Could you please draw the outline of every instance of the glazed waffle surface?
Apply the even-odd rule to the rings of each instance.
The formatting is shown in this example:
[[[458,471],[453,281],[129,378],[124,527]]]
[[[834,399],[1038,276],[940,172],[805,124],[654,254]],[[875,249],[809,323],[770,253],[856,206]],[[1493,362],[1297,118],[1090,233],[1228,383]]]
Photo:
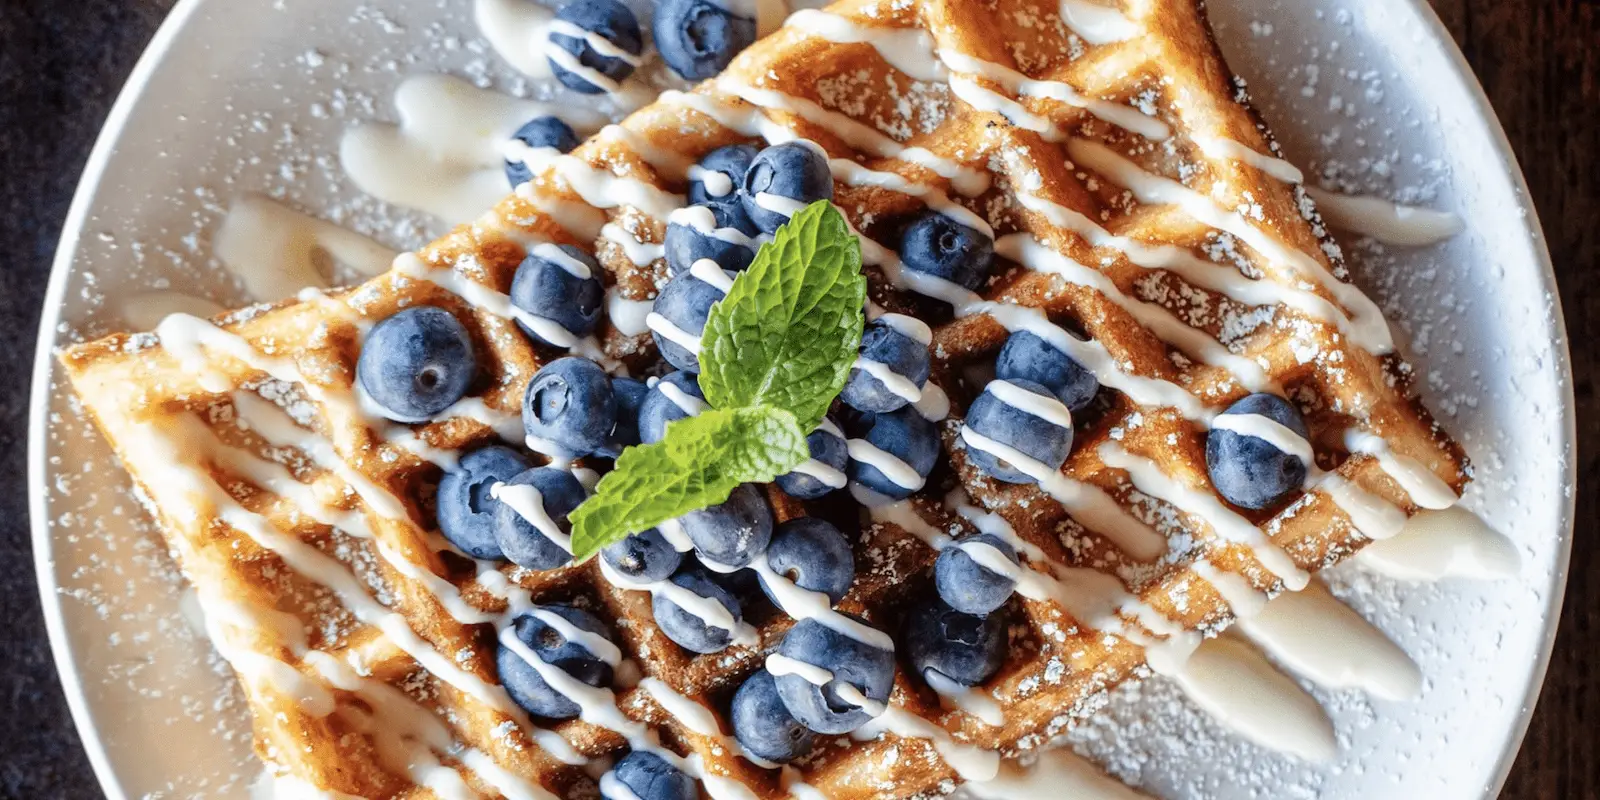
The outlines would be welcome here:
[[[1222,629],[1244,603],[1306,585],[1307,576],[1394,532],[1418,507],[1448,504],[1466,481],[1466,460],[1413,397],[1378,310],[1343,279],[1340,258],[1223,62],[1192,0],[1135,0],[1118,11],[1081,2],[849,2],[798,15],[691,94],[671,93],[541,170],[512,197],[366,284],[203,320],[173,316],[153,334],[118,334],[62,354],[76,391],[133,476],[198,593],[219,652],[235,667],[254,715],[258,752],[274,771],[332,793],[366,797],[565,797],[595,782],[595,761],[633,746],[669,750],[712,797],[902,797],[993,776],[997,759],[1035,750],[1102,703],[1107,689],[1146,670],[1177,670],[1200,636]],[[964,701],[949,703],[901,664],[888,710],[867,727],[780,771],[743,756],[727,721],[730,696],[793,624],[781,608],[750,609],[753,642],[710,655],[688,654],[655,628],[649,593],[615,585],[595,562],[543,572],[470,560],[435,532],[433,488],[463,450],[500,439],[521,442],[521,395],[538,366],[566,353],[529,344],[505,295],[516,267],[538,242],[574,244],[596,253],[617,301],[650,301],[666,278],[660,247],[669,214],[683,205],[688,165],[722,144],[812,140],[830,155],[837,206],[861,234],[871,301],[933,325],[934,384],[950,397],[941,463],[913,499],[864,510],[842,492],[808,505],[769,490],[778,517],[825,514],[855,539],[859,576],[839,608],[897,636],[904,610],[927,599],[937,549],[967,530],[997,531],[1018,543],[1024,564],[1005,667]],[[1105,390],[1082,415],[1066,467],[1038,485],[997,484],[969,463],[960,418],[1011,330],[1040,332],[1093,369]],[[352,385],[363,336],[374,322],[418,303],[449,309],[472,333],[481,372],[467,398],[429,424],[401,425],[368,410]],[[608,620],[618,635],[618,689],[585,691],[581,720],[531,721],[499,686],[493,653],[509,618],[544,603],[579,603]],[[1264,514],[1227,506],[1209,484],[1205,434],[1219,411],[1254,390],[1284,394],[1305,411],[1318,466],[1304,493]],[[997,258],[992,280],[976,294],[911,274],[894,255],[900,227],[928,208],[994,233]],[[650,338],[617,315],[576,351],[641,376],[661,370]]]

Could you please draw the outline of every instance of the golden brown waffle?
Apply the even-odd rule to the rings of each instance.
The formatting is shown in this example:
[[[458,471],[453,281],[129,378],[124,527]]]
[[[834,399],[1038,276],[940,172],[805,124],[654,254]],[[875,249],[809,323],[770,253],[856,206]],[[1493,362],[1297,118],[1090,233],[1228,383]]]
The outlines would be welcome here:
[[[762,40],[692,95],[669,94],[549,167],[518,194],[365,285],[202,321],[174,318],[153,334],[118,334],[62,354],[75,388],[144,494],[201,598],[217,646],[236,668],[254,714],[258,753],[277,771],[330,791],[367,797],[560,796],[594,780],[579,764],[655,734],[703,774],[712,797],[781,796],[797,779],[830,797],[898,797],[946,790],[994,751],[1010,756],[1040,746],[1097,707],[1109,687],[1143,672],[1147,645],[1169,662],[1230,621],[1229,599],[1303,586],[1304,575],[1337,562],[1467,477],[1464,457],[1415,400],[1374,307],[1344,282],[1339,257],[1233,82],[1194,0],[1133,0],[1112,17],[1078,2],[844,1]],[[922,598],[941,535],[1007,522],[1052,596],[1020,598],[1007,666],[982,689],[1005,713],[998,727],[942,706],[932,690],[902,670],[891,700],[897,734],[832,746],[783,772],[756,767],[723,734],[730,694],[790,625],[779,611],[754,612],[762,646],[693,657],[655,629],[647,593],[614,588],[593,564],[540,573],[472,564],[433,532],[432,487],[457,450],[520,431],[517,414],[528,378],[557,352],[532,346],[507,316],[503,292],[531,243],[548,240],[593,248],[623,298],[650,300],[666,275],[657,250],[669,211],[683,203],[686,165],[719,145],[800,137],[819,143],[835,159],[836,203],[862,234],[873,301],[934,324],[934,380],[954,401],[943,431],[948,457],[913,501],[860,514],[841,493],[809,510],[860,524],[857,584],[840,607],[894,632],[903,607]],[[959,422],[973,378],[1024,316],[1086,331],[1112,393],[1083,416],[1063,475],[1079,493],[1105,492],[1115,511],[1059,502],[1037,487],[996,484],[968,465]],[[617,714],[536,729],[495,682],[493,624],[510,599],[583,603],[613,623],[625,655],[649,679],[616,695]],[[454,417],[415,427],[385,423],[363,412],[350,387],[363,333],[371,323],[415,303],[448,308],[473,332],[482,374]],[[1225,508],[1209,485],[1203,451],[1209,418],[1253,387],[1283,391],[1306,411],[1319,466],[1335,475],[1269,516]],[[893,257],[897,228],[927,205],[959,215],[952,202],[987,220],[1000,243],[994,281],[957,309],[908,289]],[[651,341],[606,327],[604,352],[637,372],[657,366]],[[1108,535],[1107,515],[1142,519],[1163,539]],[[998,518],[945,502],[957,486]],[[780,519],[803,513],[801,504],[772,492]]]

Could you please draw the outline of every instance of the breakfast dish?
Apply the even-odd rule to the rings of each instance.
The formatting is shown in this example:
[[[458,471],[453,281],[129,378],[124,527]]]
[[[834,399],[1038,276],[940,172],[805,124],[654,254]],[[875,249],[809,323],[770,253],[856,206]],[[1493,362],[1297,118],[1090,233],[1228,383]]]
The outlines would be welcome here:
[[[150,334],[119,334],[63,353],[74,387],[158,515],[254,711],[258,751],[275,772],[334,795],[557,796],[595,779],[606,797],[744,796],[905,796],[1000,779],[1003,759],[1038,748],[1098,706],[1108,688],[1150,670],[1177,673],[1202,639],[1369,543],[1395,534],[1415,510],[1451,506],[1468,478],[1465,456],[1416,401],[1378,308],[1340,277],[1340,256],[1222,64],[1198,7],[1178,0],[1109,6],[850,2],[798,14],[692,92],[673,92],[574,149],[572,132],[533,124],[505,149],[516,194],[367,284],[204,320],[174,314]],[[778,254],[858,248],[866,302],[854,304],[860,357],[844,365],[829,416],[801,430],[808,459],[736,489],[574,567],[588,495],[604,496],[611,463],[732,411],[720,368],[719,299],[746,295],[739,274],[780,275]],[[595,33],[615,20],[574,16],[567,74],[598,88],[639,49]],[[790,345],[825,336],[797,328]]]

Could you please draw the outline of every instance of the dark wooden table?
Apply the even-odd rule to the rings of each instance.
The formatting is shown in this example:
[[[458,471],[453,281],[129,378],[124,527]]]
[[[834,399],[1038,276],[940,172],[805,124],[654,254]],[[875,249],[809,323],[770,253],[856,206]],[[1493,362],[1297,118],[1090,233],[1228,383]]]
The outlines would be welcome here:
[[[98,789],[69,718],[46,643],[29,547],[25,469],[28,382],[38,313],[59,229],[90,146],[119,87],[172,2],[168,0],[4,0],[0,10],[0,254],[0,370],[12,376],[0,391],[0,485],[12,488],[0,494],[0,741],[0,798],[75,798],[97,796]],[[1503,797],[1521,799],[1600,798],[1600,679],[1600,627],[1596,499],[1600,492],[1600,408],[1595,395],[1600,372],[1600,3],[1581,0],[1432,0],[1483,83],[1521,160],[1554,257],[1571,341],[1579,424],[1580,491],[1572,571],[1555,657],[1525,745]]]

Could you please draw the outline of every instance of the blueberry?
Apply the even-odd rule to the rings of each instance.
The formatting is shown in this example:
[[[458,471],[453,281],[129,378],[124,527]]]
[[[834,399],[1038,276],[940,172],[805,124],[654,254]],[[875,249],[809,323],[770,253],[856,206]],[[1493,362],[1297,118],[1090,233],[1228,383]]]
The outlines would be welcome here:
[[[963,536],[941,551],[935,563],[935,584],[940,598],[957,611],[975,615],[988,614],[1003,605],[1010,597],[1017,585],[1014,579],[984,563],[986,559],[999,559],[1015,565],[1019,562],[1014,548],[1004,540],[994,535],[985,533]]]
[[[691,170],[688,192],[688,201],[693,205],[713,205],[728,211],[737,210],[739,218],[752,225],[751,232],[756,232],[743,209],[739,191],[745,175],[758,152],[756,147],[746,144],[735,144],[721,147],[710,152],[699,161],[697,170]]]
[[[517,269],[509,293],[512,305],[534,319],[532,326],[519,317],[516,324],[535,340],[557,347],[571,347],[575,340],[592,332],[598,324],[604,297],[604,288],[597,276],[601,266],[587,253],[572,245],[539,245],[527,256]]]
[[[887,382],[867,369],[858,361],[840,395],[843,402],[861,411],[877,413],[896,410],[915,400],[926,383],[930,370],[928,342],[916,337],[927,328],[908,317],[887,315],[866,325],[859,349],[860,360],[872,362],[871,369],[882,369],[889,373]],[[903,328],[896,325],[922,326]]]
[[[562,543],[570,533],[569,514],[586,499],[587,493],[582,484],[568,471],[551,467],[538,467],[521,473],[494,492],[500,502],[496,514],[496,536],[501,549],[508,560],[527,569],[546,570],[561,566],[571,561],[571,554]],[[515,487],[531,487],[531,491]]]
[[[1291,493],[1303,487],[1310,466],[1299,457],[1286,452],[1264,439],[1230,430],[1214,429],[1207,436],[1206,459],[1209,474],[1218,492],[1232,504],[1258,511],[1275,504]],[[1299,411],[1285,399],[1272,394],[1256,393],[1245,397],[1231,405],[1223,415],[1263,415],[1309,441],[1309,431]]]
[[[807,443],[813,463],[810,468],[820,472],[822,467],[837,471],[837,480],[842,482],[848,461],[847,445],[837,425],[829,420],[807,436]],[[822,479],[802,468],[778,477],[775,483],[787,494],[797,499],[806,500],[817,499],[842,486]]]
[[[689,80],[700,80],[712,77],[721,72],[736,55],[756,39],[756,20],[735,15],[709,0],[657,0],[653,28],[655,44],[663,59],[674,72]]]
[[[657,529],[651,528],[646,531],[628,536],[602,550],[601,555],[607,564],[623,575],[638,582],[653,582],[666,579],[677,570],[682,561],[682,556],[663,536]]]
[[[589,455],[604,447],[615,426],[617,415],[617,404],[609,376],[594,362],[578,357],[565,357],[547,364],[537,372],[527,388],[522,409],[525,432],[541,452],[549,449],[551,455],[573,458]]]
[[[750,218],[766,233],[773,233],[793,215],[790,209],[796,202],[802,207],[816,200],[831,200],[833,196],[832,178],[825,152],[815,144],[804,139],[764,148],[756,157],[744,177],[741,199]]]
[[[399,422],[423,422],[448,408],[463,397],[477,369],[472,341],[463,325],[449,312],[433,306],[417,306],[400,311],[378,323],[366,338],[357,363],[357,375],[363,390],[382,409],[385,416]]]
[[[760,244],[756,239],[757,232],[741,207],[736,203],[731,206],[703,205],[679,209],[670,214],[663,246],[670,274],[676,275],[687,271],[697,261],[708,258],[725,270],[742,271],[750,265]]]
[[[740,687],[733,698],[731,713],[735,737],[749,754],[773,763],[787,763],[808,753],[814,745],[815,734],[791,715],[779,696],[775,678],[764,668],[751,675]]]
[[[576,148],[580,142],[572,128],[555,116],[540,116],[529,121],[516,131],[512,138],[532,148],[549,148],[561,153],[567,153]],[[531,180],[533,176],[530,168],[523,162],[506,160],[504,166],[505,173],[510,184],[514,188]]]
[[[849,684],[871,701],[886,703],[893,684],[895,662],[893,653],[859,641],[828,626],[815,618],[797,622],[787,633],[777,652],[783,656],[829,671],[834,678],[820,687],[798,674],[779,675],[776,679],[779,694],[785,706],[795,718],[808,728],[822,734],[844,734],[859,728],[871,719],[871,714],[840,695],[841,684]]]
[[[725,502],[690,512],[680,518],[682,529],[695,546],[695,551],[702,561],[729,567],[743,567],[749,565],[754,558],[765,551],[773,532],[772,513],[761,491],[754,484],[740,484]]]
[[[906,268],[947,280],[971,290],[976,290],[986,283],[993,260],[993,241],[988,235],[956,222],[947,215],[929,211],[906,228],[900,248],[900,256]]]
[[[690,372],[680,371],[668,374],[651,387],[641,407],[638,423],[640,438],[643,443],[659,442],[664,436],[668,423],[696,415],[705,408],[704,395],[699,386],[696,375]]]
[[[776,572],[788,578],[802,589],[826,594],[832,603],[838,603],[849,590],[855,576],[854,556],[850,543],[836,527],[827,521],[813,517],[799,517],[778,526],[767,549],[768,564]],[[777,599],[763,581],[763,589],[776,604]]]
[[[1040,384],[1048,389],[1074,413],[1088,406],[1098,392],[1100,385],[1094,373],[1038,335],[1023,329],[1011,334],[997,357],[995,368],[997,378],[1008,380],[1022,380]]]
[[[610,664],[576,640],[569,640],[558,628],[540,617],[547,614],[558,617],[573,627],[610,640],[613,634],[604,622],[587,611],[566,605],[541,606],[537,612],[524,614],[515,620],[512,630],[517,639],[541,660],[558,668],[587,685],[597,687],[611,685],[614,671]],[[524,656],[503,644],[499,644],[496,660],[501,681],[514,701],[531,714],[554,719],[565,719],[579,716],[579,706],[550,686]]]
[[[445,538],[473,558],[497,560],[505,558],[495,534],[495,511],[498,504],[489,494],[495,484],[510,480],[531,467],[529,462],[521,453],[504,446],[490,445],[466,454],[440,480],[437,496],[437,515],[439,527]]]
[[[997,380],[990,383],[970,407],[964,425],[970,431],[1014,449],[1039,462],[1050,471],[1060,470],[1070,452],[1074,434],[1069,411],[1047,388],[1031,381],[1018,379],[1010,381]],[[1035,483],[1036,479],[998,455],[966,439],[968,457],[973,464],[997,480],[1021,484]]]
[[[668,638],[688,650],[702,654],[718,652],[728,647],[732,638],[730,631],[712,625],[679,605],[664,592],[653,595],[652,611],[657,625]],[[730,613],[736,623],[742,619],[742,608],[737,598],[716,582],[700,567],[678,572],[671,580],[672,583],[698,596],[718,603]]]
[[[683,271],[673,276],[659,294],[646,321],[663,358],[677,369],[698,373],[700,369],[698,358],[701,337],[712,306],[723,298],[733,279],[722,273],[728,282],[720,285],[703,281],[697,271]]]
[[[620,82],[633,72],[643,45],[641,29],[633,12],[616,0],[574,0],[557,11],[556,20],[576,26],[609,42],[611,46],[603,49],[625,51],[629,56],[602,53],[586,39],[553,32],[549,36],[549,41],[574,58],[580,64],[612,82]],[[553,56],[549,60],[554,75],[566,87],[583,94],[600,94],[607,91],[609,87],[597,85],[576,72],[568,70]]]
[[[917,674],[924,675],[930,669],[961,685],[972,686],[984,683],[996,673],[1004,661],[1008,634],[1003,614],[977,616],[960,612],[938,600],[915,605],[906,622],[903,639],[907,657]]]
[[[655,753],[635,749],[617,762],[610,775],[602,779],[600,787],[601,795],[606,800],[697,800],[699,796],[695,780]],[[611,778],[623,785],[621,790],[609,785]]]
[[[628,377],[612,377],[611,383],[617,409],[617,416],[611,435],[604,447],[597,450],[597,454],[613,459],[619,457],[624,448],[640,443],[638,423],[641,409],[649,390],[647,383]]]
[[[940,443],[935,426],[924,418],[910,405],[895,411],[881,414],[864,414],[850,426],[852,434],[874,447],[870,449],[857,446],[858,450],[871,453],[874,448],[882,454],[873,453],[866,461],[858,457],[861,453],[852,453],[847,472],[850,479],[875,492],[891,499],[904,499],[919,489],[934,467],[940,451]],[[891,474],[886,474],[880,466],[889,469]]]

